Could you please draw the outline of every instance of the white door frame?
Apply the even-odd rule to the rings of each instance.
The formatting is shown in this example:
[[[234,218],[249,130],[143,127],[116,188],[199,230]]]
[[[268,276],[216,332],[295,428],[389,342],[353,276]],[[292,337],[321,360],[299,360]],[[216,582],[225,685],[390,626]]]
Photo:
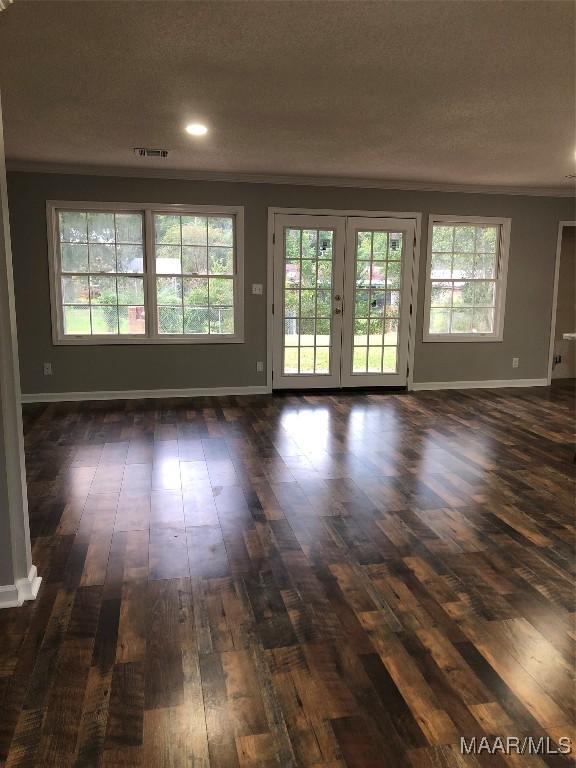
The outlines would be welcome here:
[[[416,326],[419,268],[421,256],[421,242],[422,212],[408,212],[372,210],[342,209],[328,209],[277,207],[268,207],[267,287],[267,388],[270,393],[273,389],[272,373],[273,369],[273,314],[272,310],[274,294],[274,223],[276,214],[282,214],[323,216],[338,216],[349,217],[413,219],[415,224],[414,257],[412,263],[410,302],[412,309],[409,319],[408,350],[408,361],[409,371],[407,379],[407,390],[413,390],[414,363],[414,356],[416,337]]]
[[[565,227],[576,227],[576,221],[560,221],[558,228],[557,243],[555,261],[555,268],[551,315],[551,319],[548,361],[547,384],[550,385],[552,381],[552,374],[556,325],[557,303],[558,297],[559,277],[563,231]]]

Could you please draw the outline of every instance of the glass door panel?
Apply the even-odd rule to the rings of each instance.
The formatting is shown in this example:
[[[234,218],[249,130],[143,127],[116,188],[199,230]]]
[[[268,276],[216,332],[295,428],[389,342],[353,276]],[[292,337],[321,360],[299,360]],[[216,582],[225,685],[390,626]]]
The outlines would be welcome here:
[[[358,230],[356,236],[355,301],[353,306],[354,318],[353,358],[352,373],[397,373],[398,316],[401,275],[402,233],[375,232]]]
[[[403,386],[406,382],[408,327],[410,299],[409,295],[414,235],[414,224],[410,219],[403,220],[351,217],[348,221],[348,231],[346,255],[342,382],[344,386],[376,386],[380,385]]]
[[[335,217],[294,215],[276,217],[275,238],[275,287],[274,310],[275,339],[274,358],[274,387],[323,387],[340,386],[340,363],[342,300],[342,281],[344,238],[344,220]]]

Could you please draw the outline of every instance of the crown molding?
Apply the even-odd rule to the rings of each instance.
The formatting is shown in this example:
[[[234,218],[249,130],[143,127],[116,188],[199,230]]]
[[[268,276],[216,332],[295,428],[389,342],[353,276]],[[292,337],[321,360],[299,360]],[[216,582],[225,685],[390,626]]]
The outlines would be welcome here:
[[[471,185],[363,178],[320,176],[279,175],[269,174],[199,171],[157,168],[117,167],[44,163],[40,162],[12,160],[6,159],[7,172],[77,175],[107,176],[129,178],[169,179],[176,180],[271,184],[374,189],[408,191],[467,193],[474,194],[495,194],[576,198],[576,186],[555,188],[488,185]]]

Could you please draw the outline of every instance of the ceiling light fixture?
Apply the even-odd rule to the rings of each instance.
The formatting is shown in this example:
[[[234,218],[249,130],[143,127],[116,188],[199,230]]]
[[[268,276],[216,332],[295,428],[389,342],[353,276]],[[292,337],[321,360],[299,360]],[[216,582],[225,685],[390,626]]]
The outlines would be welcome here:
[[[189,134],[193,136],[203,136],[208,132],[208,128],[204,125],[199,123],[192,123],[187,125],[185,130]]]

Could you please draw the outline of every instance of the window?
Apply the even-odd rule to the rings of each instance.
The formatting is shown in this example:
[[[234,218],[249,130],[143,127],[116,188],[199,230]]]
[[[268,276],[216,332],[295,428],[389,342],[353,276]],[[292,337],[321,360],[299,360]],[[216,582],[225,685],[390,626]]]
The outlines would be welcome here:
[[[154,213],[156,292],[158,314],[158,334],[168,334],[234,334],[234,224],[232,216],[213,216],[162,214]]]
[[[143,215],[137,212],[110,212],[59,210],[58,214],[60,289],[62,312],[62,330],[64,336],[117,336],[145,334],[143,234]]]
[[[205,343],[242,341],[243,304],[242,249],[243,209],[225,208],[75,203],[48,203],[48,215],[51,232],[51,278],[54,342],[63,344],[158,343],[168,342]]]
[[[424,328],[424,341],[502,341],[510,224],[510,219],[443,216],[430,216]]]

